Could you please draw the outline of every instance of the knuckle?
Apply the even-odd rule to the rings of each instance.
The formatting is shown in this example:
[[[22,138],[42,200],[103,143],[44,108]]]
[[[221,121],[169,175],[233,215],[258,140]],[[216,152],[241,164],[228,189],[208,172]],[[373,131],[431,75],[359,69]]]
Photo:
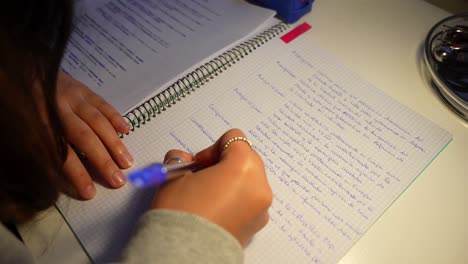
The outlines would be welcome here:
[[[117,155],[121,155],[124,153],[128,152],[127,148],[125,146],[117,135],[117,134],[114,135],[112,135],[113,139],[112,138],[109,144],[111,145],[107,146],[112,149],[112,153],[114,153]]]
[[[89,138],[93,137],[94,133],[92,130],[86,127],[81,127],[76,129],[76,135],[78,139]]]
[[[90,119],[92,123],[91,124],[95,122],[99,122],[103,121],[102,115],[99,111],[95,110],[91,111],[91,112],[89,116],[89,120]]]
[[[125,149],[124,143],[123,145],[122,141],[117,134],[118,133],[106,133],[105,136],[106,147],[108,147],[118,153],[123,152],[121,151]]]
[[[260,193],[258,197],[257,196],[257,200],[259,204],[262,208],[266,208],[266,209],[270,207],[272,203],[273,197],[273,195],[270,188],[269,187],[267,188],[263,188],[266,189],[261,192],[258,193]]]
[[[83,100],[87,102],[91,103],[95,105],[100,105],[104,103],[102,102],[106,102],[100,96],[96,94],[85,86],[84,86],[82,90]]]
[[[262,228],[266,226],[268,223],[270,219],[270,216],[267,211],[263,216],[260,224]]]
[[[61,107],[65,106],[68,102],[68,99],[67,101],[66,96],[59,93],[57,93],[56,98],[57,98],[56,101],[58,106]]]
[[[118,168],[115,163],[113,159],[109,158],[105,158],[102,163],[105,170],[109,172],[109,175],[113,175],[116,171],[117,173]]]
[[[65,112],[70,112],[72,111],[71,108],[72,103],[67,96],[57,94],[57,98],[56,101],[57,105],[57,109],[58,109],[60,114],[62,114]]]
[[[260,167],[264,168],[265,166],[264,167],[264,162],[262,158],[256,153],[255,152],[254,158],[259,165]]]
[[[271,189],[268,183],[262,179],[262,180],[258,181],[251,189],[250,187],[250,199],[253,204],[254,204],[254,208],[257,208],[257,210],[262,211],[267,211],[270,206],[272,205],[273,199],[273,194]],[[262,176],[263,178],[263,175],[259,175]],[[252,186],[251,183],[250,186]],[[256,175],[251,175],[254,176]]]
[[[92,93],[91,92],[88,96],[88,100],[94,104],[96,108],[101,109],[112,108],[110,109],[114,110],[114,108],[106,101],[100,96],[96,94]],[[117,115],[117,111],[115,109],[115,114]],[[118,115],[119,117],[121,116],[119,115]]]
[[[100,104],[103,100],[102,97],[101,97],[83,85],[84,87],[82,88],[85,88],[84,91],[83,90],[85,100],[90,101],[99,102]]]
[[[250,178],[252,174],[257,175],[257,177],[266,175],[265,174],[265,170],[263,160],[257,155],[255,155],[252,151],[252,154],[240,156],[239,159],[238,164],[242,164],[239,167],[239,168],[243,174],[247,175]]]
[[[85,179],[87,177],[87,173],[84,171],[80,169],[75,169],[71,168],[76,164],[72,164],[68,163],[67,166],[64,167],[64,173],[68,179],[72,180],[75,184],[76,185],[77,180],[81,179]]]

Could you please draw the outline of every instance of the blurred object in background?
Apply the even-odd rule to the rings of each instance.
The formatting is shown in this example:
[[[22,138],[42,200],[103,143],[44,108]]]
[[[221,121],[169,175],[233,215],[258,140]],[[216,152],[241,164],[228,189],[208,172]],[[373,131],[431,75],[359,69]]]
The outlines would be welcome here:
[[[277,17],[287,23],[293,23],[300,19],[302,16],[311,11],[313,0],[254,0],[250,1],[264,7],[275,10],[277,13]]]
[[[446,104],[455,112],[468,121],[468,12],[462,14],[454,15],[446,18],[435,24],[426,37],[424,48],[424,59],[431,77],[432,84]]]

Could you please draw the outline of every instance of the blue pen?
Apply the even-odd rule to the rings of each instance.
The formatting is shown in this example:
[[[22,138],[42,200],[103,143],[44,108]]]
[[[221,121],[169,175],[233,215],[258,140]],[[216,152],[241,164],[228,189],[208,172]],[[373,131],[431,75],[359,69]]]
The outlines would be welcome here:
[[[194,171],[199,165],[194,161],[190,162],[180,164],[166,165],[158,163],[155,163],[143,168],[134,171],[129,174],[128,179],[134,186],[138,188],[142,188],[164,184],[166,182],[175,179],[184,175],[190,171]]]

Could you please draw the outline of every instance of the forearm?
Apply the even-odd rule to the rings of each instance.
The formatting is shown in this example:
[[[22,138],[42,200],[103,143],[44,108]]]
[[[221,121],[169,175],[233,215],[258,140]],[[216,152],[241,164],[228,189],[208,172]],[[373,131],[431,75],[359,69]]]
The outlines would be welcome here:
[[[243,263],[243,251],[239,242],[229,233],[219,226],[203,218],[190,214],[177,211],[167,210],[151,210],[143,215],[137,226],[133,237],[124,252],[122,258],[122,262],[136,263],[202,263],[206,264],[215,263],[221,263],[234,264]]]

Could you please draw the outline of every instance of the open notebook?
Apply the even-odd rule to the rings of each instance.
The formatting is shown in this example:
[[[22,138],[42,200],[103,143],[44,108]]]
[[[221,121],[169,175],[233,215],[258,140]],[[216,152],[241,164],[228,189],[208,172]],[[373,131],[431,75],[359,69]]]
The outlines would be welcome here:
[[[269,224],[258,233],[246,250],[245,263],[336,263],[441,151],[451,140],[451,135],[445,130],[391,98],[341,64],[314,43],[312,30],[295,38],[288,34],[289,43],[279,38],[291,30],[283,24],[279,24],[211,58],[209,62],[200,64],[184,75],[178,74],[163,90],[144,102],[130,107],[125,116],[134,129],[129,135],[124,135],[123,140],[136,161],[135,169],[161,159],[167,150],[177,148],[194,153],[213,143],[223,132],[233,127],[242,128],[263,158],[274,195]],[[97,195],[93,200],[84,202],[62,197],[57,206],[93,261],[97,263],[116,260],[125,245],[138,218],[149,206],[154,190],[140,191],[128,184],[119,190],[110,190],[99,186]]]

